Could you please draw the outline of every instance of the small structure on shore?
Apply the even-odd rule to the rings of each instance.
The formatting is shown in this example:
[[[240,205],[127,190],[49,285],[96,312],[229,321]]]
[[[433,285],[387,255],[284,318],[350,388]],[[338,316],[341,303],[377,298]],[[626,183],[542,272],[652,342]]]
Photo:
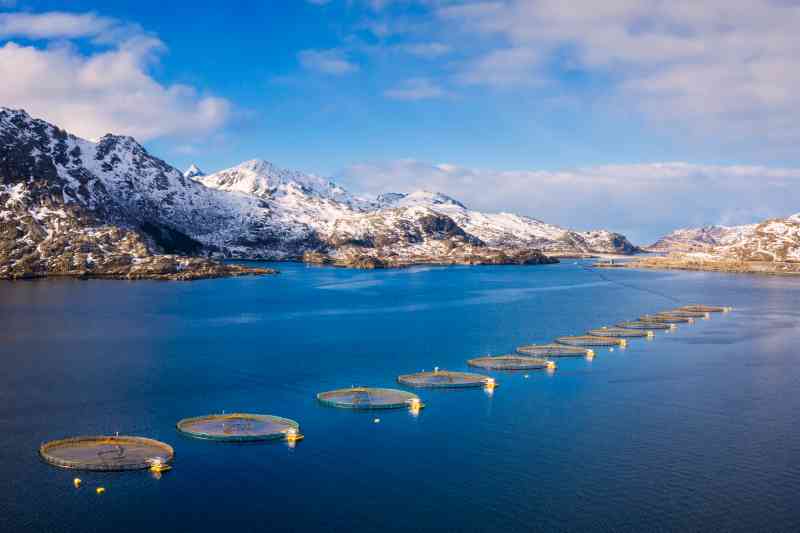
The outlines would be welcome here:
[[[520,346],[515,350],[519,353],[527,356],[544,358],[563,357],[583,357],[592,358],[595,354],[592,349],[575,346],[570,346],[562,344],[551,343],[549,344],[533,344]]]
[[[402,375],[397,378],[398,382],[407,386],[421,388],[464,388],[489,386],[494,387],[496,384],[492,378],[479,374],[464,372],[459,372],[435,369],[434,371],[425,371],[412,374]]]
[[[488,356],[474,358],[467,361],[468,365],[475,367],[491,370],[504,370],[508,371],[519,370],[554,370],[556,366],[555,362],[543,358],[533,357],[523,355],[509,354],[508,355]]]
[[[627,341],[623,338],[594,336],[592,335],[586,335],[582,336],[563,336],[555,339],[556,343],[573,346],[590,347],[606,347],[617,346],[624,347],[627,345]]]
[[[417,395],[401,390],[384,388],[350,387],[352,388],[340,389],[317,394],[317,400],[322,404],[334,407],[363,410],[380,409],[391,409],[408,408],[415,412],[425,406]]]
[[[172,462],[174,455],[173,448],[165,443],[145,437],[113,435],[115,436],[81,436],[49,441],[40,445],[39,454],[47,463],[63,468],[94,471],[118,471],[151,469],[154,464],[164,469]]]
[[[243,413],[231,413],[229,414],[215,414],[188,418],[180,420],[176,425],[179,432],[195,438],[218,441],[239,442],[250,441],[283,440],[291,442],[300,440],[304,437],[299,431],[299,424],[293,420],[271,415]]]

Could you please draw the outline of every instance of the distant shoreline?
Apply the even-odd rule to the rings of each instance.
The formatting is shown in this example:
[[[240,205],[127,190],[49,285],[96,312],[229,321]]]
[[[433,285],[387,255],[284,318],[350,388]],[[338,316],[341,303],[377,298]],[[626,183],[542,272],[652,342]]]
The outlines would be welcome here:
[[[755,274],[777,276],[800,276],[800,262],[743,261],[720,259],[703,259],[672,255],[665,257],[652,257],[636,259],[632,261],[613,265],[615,267],[635,269],[697,271],[730,273]],[[603,265],[598,265],[603,269]]]

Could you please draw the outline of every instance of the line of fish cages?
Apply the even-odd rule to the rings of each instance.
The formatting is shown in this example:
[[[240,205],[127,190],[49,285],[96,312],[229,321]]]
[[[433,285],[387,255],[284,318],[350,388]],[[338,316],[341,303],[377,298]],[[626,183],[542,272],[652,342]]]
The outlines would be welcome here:
[[[594,357],[594,347],[626,347],[628,338],[652,338],[655,330],[668,331],[675,328],[677,324],[693,322],[697,318],[709,318],[711,313],[728,313],[732,307],[691,304],[607,326],[590,330],[585,335],[559,336],[552,343],[520,345],[514,354],[490,355],[468,359],[467,366],[492,371],[556,370],[556,363],[551,359],[563,357]],[[46,463],[59,467],[79,470],[112,471],[147,469],[157,473],[170,469],[174,456],[174,449],[166,443],[144,437],[116,435],[70,437],[42,443],[38,453]],[[223,414],[184,418],[175,425],[180,433],[200,439],[222,441],[286,440],[292,443],[303,438],[298,421],[275,416],[245,413]],[[409,409],[416,414],[425,405],[418,395],[403,390],[386,388],[354,386],[320,393],[316,397],[320,404],[345,409],[362,410]],[[407,387],[431,389],[494,387],[496,382],[493,377],[469,372],[442,370],[437,367],[432,370],[397,376],[397,382]],[[80,479],[75,478],[75,487],[80,486]],[[106,489],[98,487],[98,494]]]

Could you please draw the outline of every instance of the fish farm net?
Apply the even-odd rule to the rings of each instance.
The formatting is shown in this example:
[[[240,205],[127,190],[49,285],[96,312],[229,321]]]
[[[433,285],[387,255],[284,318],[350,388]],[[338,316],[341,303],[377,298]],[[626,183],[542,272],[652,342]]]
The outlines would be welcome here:
[[[441,370],[432,371],[398,376],[398,382],[411,387],[426,388],[457,388],[480,387],[490,384],[491,379],[479,374]]]
[[[685,323],[692,322],[693,319],[688,317],[682,317],[671,315],[644,315],[639,318],[639,321],[644,322],[666,323],[668,324]]]
[[[654,322],[631,321],[629,322],[623,322],[617,325],[617,327],[627,329],[654,330],[667,330],[675,328],[674,324]]]
[[[467,361],[470,366],[493,370],[526,370],[551,369],[555,368],[555,363],[546,359],[542,358],[519,355],[501,355],[499,356],[489,356],[474,358]]]
[[[401,390],[381,388],[351,387],[353,388],[341,389],[317,394],[318,401],[329,406],[354,409],[371,409],[418,408],[424,406],[417,395]]]
[[[662,316],[673,316],[689,318],[704,318],[709,316],[709,313],[705,312],[689,311],[677,309],[673,310],[663,311],[656,314]]]
[[[226,414],[208,415],[183,419],[177,423],[177,429],[182,433],[197,438],[220,441],[250,441],[288,439],[297,439],[299,432],[299,425],[295,420],[269,415],[241,413]]]
[[[652,330],[634,329],[630,329],[615,327],[608,327],[606,328],[600,328],[591,330],[586,333],[590,336],[624,338],[647,337],[653,336]]]
[[[591,349],[554,343],[555,344],[534,344],[521,346],[517,348],[517,352],[524,355],[544,358],[565,357],[585,357],[595,355]]]
[[[595,336],[588,335],[586,336],[565,336],[556,338],[555,341],[560,344],[575,346],[593,347],[620,346],[624,346],[627,344],[625,340],[620,338]]]
[[[689,311],[707,313],[714,313],[727,312],[731,310],[731,307],[719,306],[713,306],[697,304],[692,304],[690,305],[683,306],[678,309],[685,311]]]
[[[162,442],[149,438],[130,436],[80,436],[46,442],[40,446],[39,453],[47,463],[64,468],[95,471],[119,471],[149,469],[155,462],[168,465],[172,460],[174,455],[172,447]]]

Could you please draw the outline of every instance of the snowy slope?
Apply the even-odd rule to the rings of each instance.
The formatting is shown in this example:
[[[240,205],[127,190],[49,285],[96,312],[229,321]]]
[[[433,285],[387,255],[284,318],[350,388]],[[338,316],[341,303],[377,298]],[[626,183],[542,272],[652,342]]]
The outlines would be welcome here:
[[[509,213],[485,213],[468,209],[465,205],[444,194],[425,191],[417,191],[407,195],[392,193],[378,198],[379,203],[385,207],[399,207],[424,206],[435,212],[449,216],[467,232],[492,246],[510,246],[542,249],[547,252],[572,253],[589,253],[594,252],[617,253],[631,253],[636,249],[621,235],[604,230],[585,232],[577,232],[546,223],[532,218]]]
[[[655,243],[646,248],[650,251],[659,252],[679,252],[706,251],[718,246],[728,245],[741,240],[754,232],[757,224],[748,224],[750,225],[730,226],[716,225],[697,228],[682,228],[674,231],[660,239]]]
[[[700,228],[688,228],[677,230],[664,237],[647,249],[653,251],[687,253],[690,257],[713,259],[730,259],[744,261],[766,261],[771,262],[800,261],[800,213],[783,219],[770,219],[760,223],[737,226],[711,226]]]
[[[281,259],[302,257],[307,251],[335,256],[344,248],[349,252],[433,258],[456,255],[474,261],[484,250],[495,262],[504,250],[542,249],[551,252],[628,252],[634,249],[623,236],[604,231],[578,233],[526,217],[505,213],[490,214],[471,210],[458,201],[443,194],[420,191],[409,194],[389,193],[370,200],[352,194],[329,179],[279,168],[263,160],[253,160],[207,176],[195,165],[183,173],[151,154],[131,137],[107,135],[95,142],[81,139],[21,111],[0,108],[0,231],[0,261],[21,261],[20,250],[40,237],[57,238],[65,227],[92,247],[100,228],[123,230],[124,235],[113,233],[117,243],[129,237],[141,253],[221,254],[229,257]],[[44,257],[48,252],[38,244],[37,251]]]

